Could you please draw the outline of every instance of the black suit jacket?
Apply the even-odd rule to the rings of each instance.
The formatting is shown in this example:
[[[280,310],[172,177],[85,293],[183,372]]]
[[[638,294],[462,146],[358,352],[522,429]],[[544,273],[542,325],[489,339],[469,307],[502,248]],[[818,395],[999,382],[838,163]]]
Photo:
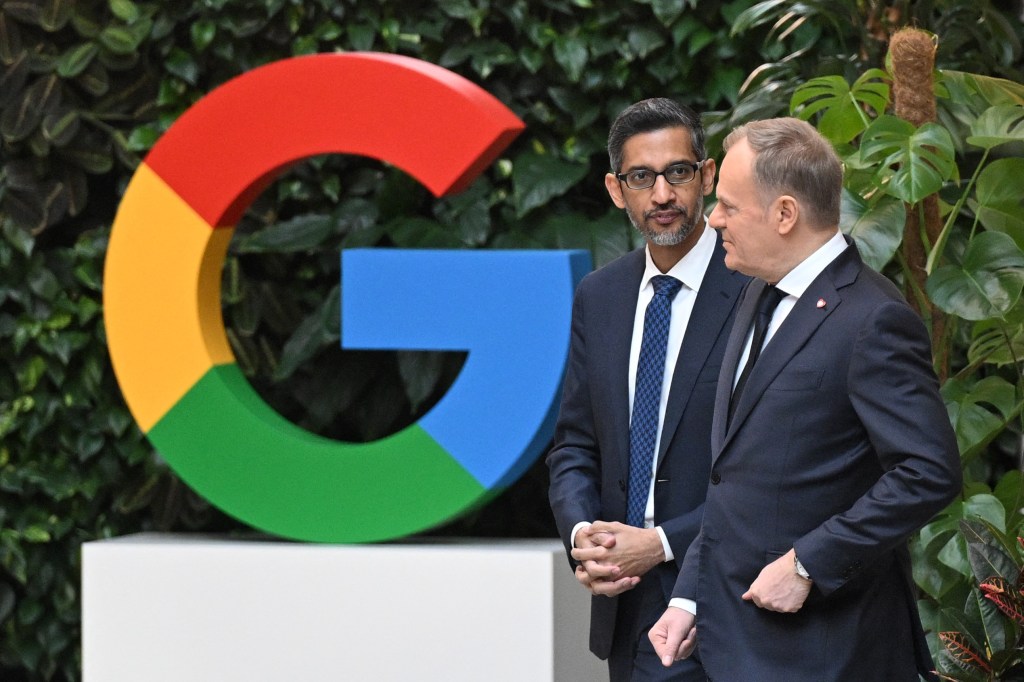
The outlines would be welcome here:
[[[628,363],[639,287],[645,268],[645,251],[639,248],[583,278],[574,299],[570,353],[553,447],[547,458],[550,471],[550,500],[557,525],[568,552],[570,532],[578,522],[600,520],[625,522],[629,457]],[[720,238],[697,295],[674,371],[660,445],[654,495],[655,522],[662,527],[676,557],[681,558],[699,529],[710,466],[709,440],[716,384],[738,294],[748,279],[725,268]],[[611,647],[619,599],[594,596],[591,615],[591,650],[606,659]],[[662,587],[666,604],[676,572],[672,566]]]
[[[930,342],[925,327],[891,282],[863,264],[853,243],[811,283],[759,357],[730,423],[726,418],[733,379],[763,282],[754,279],[744,293],[723,362],[712,434],[713,467],[701,533],[686,555],[673,596],[697,599],[698,648],[705,669],[712,680],[756,679],[762,682],[877,680],[915,680],[932,667],[921,632],[906,540],[961,491],[961,471],[957,446],[931,364]],[[762,568],[793,547],[815,582],[807,601],[797,614],[772,613],[740,599]]]

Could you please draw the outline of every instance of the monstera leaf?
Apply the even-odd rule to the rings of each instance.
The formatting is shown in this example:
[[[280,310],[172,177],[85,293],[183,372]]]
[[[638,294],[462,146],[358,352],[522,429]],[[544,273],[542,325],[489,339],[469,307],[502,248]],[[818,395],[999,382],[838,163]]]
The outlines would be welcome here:
[[[919,128],[904,120],[888,115],[879,118],[864,131],[860,151],[863,162],[879,164],[879,182],[885,186],[887,193],[909,203],[916,203],[939,190],[944,183],[957,175],[954,146],[951,136],[945,128],[933,123],[926,123]]]
[[[873,205],[858,195],[844,188],[842,198],[840,220],[840,226],[843,232],[853,238],[864,261],[878,272],[892,259],[902,240],[906,219],[906,211],[903,203],[886,195]]]
[[[965,252],[961,263],[942,266],[935,270],[927,280],[926,289],[929,296],[941,310],[968,320],[976,321],[1005,315],[1017,304],[1024,286],[1024,254],[1009,235],[996,232],[985,232],[975,236],[970,242]]]
[[[975,194],[977,200],[970,200],[968,204],[979,220],[987,229],[1005,233],[1011,236],[1019,248],[1024,249],[1024,200],[1017,179],[1024,176],[1024,158],[1012,157],[995,160],[986,166],[978,177]]]
[[[817,125],[820,132],[836,145],[848,143],[860,134],[867,127],[871,120],[866,112],[875,117],[884,112],[889,100],[888,74],[879,69],[870,69],[859,77],[851,87],[842,76],[829,76],[816,78],[797,88],[790,102],[790,111],[804,120],[810,120],[816,113],[823,112]]]

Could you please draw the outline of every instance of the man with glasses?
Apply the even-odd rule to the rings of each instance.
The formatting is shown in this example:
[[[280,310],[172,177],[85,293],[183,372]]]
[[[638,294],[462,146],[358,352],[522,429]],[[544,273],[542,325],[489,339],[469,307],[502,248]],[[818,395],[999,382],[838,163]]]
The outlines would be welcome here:
[[[624,211],[646,245],[589,274],[578,287],[573,308],[570,356],[553,447],[547,458],[551,476],[550,499],[559,532],[568,549],[577,580],[592,592],[591,650],[602,659],[608,658],[611,682],[631,680],[705,680],[699,661],[687,660],[663,668],[646,633],[665,609],[678,572],[677,564],[699,529],[710,469],[710,427],[718,374],[738,295],[748,278],[725,268],[723,247],[704,217],[704,197],[712,192],[716,162],[706,157],[703,129],[697,114],[667,98],[640,101],[624,110],[613,123],[608,140],[611,169],[604,181],[613,203]]]

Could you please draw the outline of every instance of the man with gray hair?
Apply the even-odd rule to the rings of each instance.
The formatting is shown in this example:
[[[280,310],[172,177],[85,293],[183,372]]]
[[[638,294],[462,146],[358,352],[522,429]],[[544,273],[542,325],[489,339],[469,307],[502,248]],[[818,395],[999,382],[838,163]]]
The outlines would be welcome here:
[[[743,293],[724,359],[715,402],[710,483],[701,531],[685,555],[669,608],[649,634],[665,665],[698,651],[709,679],[716,681],[817,682],[860,680],[915,682],[933,670],[918,614],[906,539],[957,496],[962,484],[957,444],[933,372],[929,338],[924,325],[890,281],[863,264],[855,246],[838,228],[843,167],[828,141],[805,121],[787,118],[750,122],[728,135],[711,224],[723,236],[726,266],[755,277]]]
[[[678,572],[677,562],[698,532],[710,468],[709,437],[716,381],[738,294],[748,279],[726,269],[720,239],[706,224],[702,203],[713,187],[715,162],[705,157],[703,128],[697,114],[669,99],[654,98],[629,106],[614,120],[608,140],[611,168],[604,181],[612,202],[625,213],[646,244],[590,274],[578,286],[573,307],[570,353],[553,447],[548,456],[551,507],[578,581],[592,593],[590,650],[608,662],[612,682],[668,680],[704,682],[704,673],[694,659],[663,668],[646,633],[665,609]]]

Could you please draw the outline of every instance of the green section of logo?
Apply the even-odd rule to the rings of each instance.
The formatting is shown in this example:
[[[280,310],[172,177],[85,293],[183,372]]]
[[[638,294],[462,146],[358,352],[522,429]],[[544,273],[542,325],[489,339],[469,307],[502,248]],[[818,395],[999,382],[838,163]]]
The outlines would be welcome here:
[[[288,422],[263,402],[234,363],[211,368],[147,434],[179,475],[195,490],[229,514],[265,531],[301,540],[325,542],[371,542],[399,537],[425,530],[492,498],[498,491],[484,488],[417,424],[381,440],[364,444],[338,442],[312,434]]]

